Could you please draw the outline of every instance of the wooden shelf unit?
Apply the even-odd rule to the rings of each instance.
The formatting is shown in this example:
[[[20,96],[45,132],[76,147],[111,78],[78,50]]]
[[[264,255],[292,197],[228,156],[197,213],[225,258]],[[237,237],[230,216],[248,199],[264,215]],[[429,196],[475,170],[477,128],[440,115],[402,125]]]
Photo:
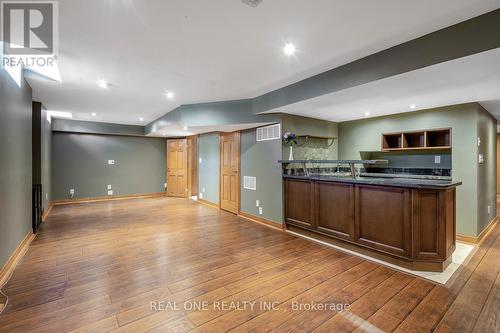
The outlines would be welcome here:
[[[393,151],[416,150],[447,149],[451,149],[451,128],[445,129],[436,129],[416,131],[389,133],[382,134],[382,151]]]

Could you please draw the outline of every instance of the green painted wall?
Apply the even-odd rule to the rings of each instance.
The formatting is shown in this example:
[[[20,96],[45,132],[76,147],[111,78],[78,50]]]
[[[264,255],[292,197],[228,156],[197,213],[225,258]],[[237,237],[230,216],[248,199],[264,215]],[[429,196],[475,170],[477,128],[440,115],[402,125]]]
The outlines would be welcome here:
[[[497,165],[496,146],[497,142],[496,138],[497,134],[496,126],[497,122],[486,110],[479,105],[478,110],[477,135],[480,140],[478,148],[478,154],[483,154],[484,158],[484,163],[478,165],[478,225],[477,234],[481,233],[496,216],[496,169]]]
[[[256,142],[256,129],[241,131],[241,191],[240,210],[243,212],[277,222],[282,223],[283,218],[281,165],[277,163],[281,156],[281,139]],[[256,177],[256,191],[243,188],[243,176],[249,176]],[[262,207],[263,214],[259,216],[259,209],[256,205],[256,200],[259,200],[260,207]]]
[[[306,135],[313,136],[306,140],[303,137],[298,139],[298,144],[293,146],[293,155],[294,159],[338,159],[338,123],[298,116],[284,114],[282,117],[282,133],[289,132],[304,136]],[[282,145],[282,159],[288,160],[290,152],[290,145]],[[296,168],[302,166],[295,164],[289,164],[287,168]],[[331,165],[324,164],[317,167],[331,167]],[[333,143],[330,138],[336,138]]]
[[[363,154],[363,159],[380,159],[387,160],[388,164],[370,166],[373,167],[379,167],[383,168],[387,167],[404,168],[431,168],[452,169],[452,156],[451,152],[444,150],[440,151],[420,151],[398,152],[372,152]],[[435,163],[435,156],[440,156],[440,164]]]
[[[199,165],[199,192],[204,200],[211,202],[218,205],[219,203],[219,189],[220,167],[220,158],[219,133],[209,133],[200,135],[199,140],[199,157],[202,161]]]
[[[4,265],[21,242],[31,230],[31,199],[32,177],[32,89],[23,78],[20,87],[14,82],[5,70],[0,69],[0,193],[0,268]]]
[[[115,195],[124,195],[163,192],[166,175],[166,140],[158,138],[151,138],[54,132],[52,138],[52,192],[53,200],[68,199],[70,189],[75,189],[75,198],[83,198],[107,195],[107,184],[111,185]],[[108,160],[115,160],[115,165],[108,165]]]
[[[364,151],[377,151],[381,149],[381,133],[388,132],[405,131],[448,127],[452,127],[452,175],[454,180],[462,181],[463,185],[457,188],[457,233],[469,236],[478,236],[478,189],[478,183],[477,142],[478,104],[474,103],[433,109],[425,111],[405,113],[396,115],[339,123],[339,159],[359,159]]]

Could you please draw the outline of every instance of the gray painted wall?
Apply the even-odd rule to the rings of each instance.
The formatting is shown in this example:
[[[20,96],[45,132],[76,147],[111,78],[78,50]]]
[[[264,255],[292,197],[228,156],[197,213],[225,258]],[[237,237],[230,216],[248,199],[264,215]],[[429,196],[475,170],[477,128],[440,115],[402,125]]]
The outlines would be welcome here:
[[[202,161],[199,165],[199,193],[202,194],[203,199],[218,205],[219,203],[219,189],[220,167],[220,158],[219,133],[209,133],[200,135],[199,140],[199,157]]]
[[[496,149],[497,139],[496,126],[497,122],[482,106],[478,105],[477,135],[480,140],[480,144],[478,147],[478,154],[483,154],[484,158],[484,163],[478,165],[478,225],[477,234],[481,233],[497,215],[496,206],[496,172],[497,164]],[[491,208],[488,213],[488,206]]]
[[[52,138],[52,190],[53,200],[67,199],[71,188],[75,188],[75,198],[86,198],[107,195],[107,185],[111,184],[115,195],[126,195],[163,192],[166,175],[166,140],[158,138],[150,138],[54,132]],[[108,165],[108,160],[115,160],[115,165]]]
[[[52,199],[51,184],[51,167],[52,139],[51,124],[47,118],[47,110],[43,107],[41,118],[41,179],[43,195],[42,202],[43,208],[44,210],[48,208]]]
[[[283,219],[282,194],[282,186],[281,165],[277,163],[281,156],[281,140],[273,140],[256,142],[256,129],[241,131],[241,191],[240,210],[243,212],[277,222],[281,224]],[[243,176],[255,176],[257,182],[256,191],[243,188]],[[260,205],[263,209],[263,214],[259,216],[259,210],[256,204],[256,200],[260,200]]]
[[[47,111],[43,105],[39,102],[33,102],[32,107],[32,152],[32,164],[33,184],[42,184],[42,207],[44,211],[49,207],[51,198],[51,139],[52,135],[51,128],[51,124],[47,118]]]
[[[0,192],[0,268],[4,265],[20,243],[31,230],[32,147],[31,125],[32,119],[32,89],[23,78],[20,87],[12,80],[5,70],[0,69]]]
[[[452,127],[452,175],[454,180],[462,181],[463,185],[457,187],[457,233],[462,235],[477,236],[478,232],[478,177],[477,150],[477,116],[478,104],[474,103],[433,109],[425,111],[400,114],[396,115],[345,122],[339,124],[339,159],[357,159],[361,158],[360,152],[380,151],[381,133],[388,132],[407,131],[448,127]]]
[[[70,119],[52,119],[52,127],[53,131],[72,132],[78,133],[101,134],[136,136],[144,136],[144,126],[97,122],[72,120]]]

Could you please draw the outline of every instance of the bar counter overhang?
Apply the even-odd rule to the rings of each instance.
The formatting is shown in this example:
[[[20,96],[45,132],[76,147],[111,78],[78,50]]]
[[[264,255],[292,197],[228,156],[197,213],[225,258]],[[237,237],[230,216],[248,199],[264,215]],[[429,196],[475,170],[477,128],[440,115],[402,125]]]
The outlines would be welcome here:
[[[442,180],[394,178],[352,177],[337,177],[329,175],[312,175],[307,172],[302,175],[291,175],[283,174],[285,227],[288,230],[351,250],[413,270],[434,271],[443,271],[451,261],[451,255],[455,249],[456,235],[456,211],[455,190],[462,183]],[[382,161],[321,161],[325,163],[341,163],[354,164],[374,164]],[[305,166],[305,161],[278,161],[284,165],[291,163],[301,163]]]

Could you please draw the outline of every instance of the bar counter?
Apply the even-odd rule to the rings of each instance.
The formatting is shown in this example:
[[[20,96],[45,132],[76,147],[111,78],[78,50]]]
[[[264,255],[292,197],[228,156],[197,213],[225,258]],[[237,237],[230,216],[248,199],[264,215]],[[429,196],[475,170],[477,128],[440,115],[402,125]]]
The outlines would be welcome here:
[[[410,179],[403,178],[339,177],[320,175],[285,175],[283,176],[284,188],[284,209],[286,229],[291,231],[368,255],[409,269],[429,271],[443,271],[451,261],[451,255],[455,249],[455,189],[462,183],[444,180]]]

